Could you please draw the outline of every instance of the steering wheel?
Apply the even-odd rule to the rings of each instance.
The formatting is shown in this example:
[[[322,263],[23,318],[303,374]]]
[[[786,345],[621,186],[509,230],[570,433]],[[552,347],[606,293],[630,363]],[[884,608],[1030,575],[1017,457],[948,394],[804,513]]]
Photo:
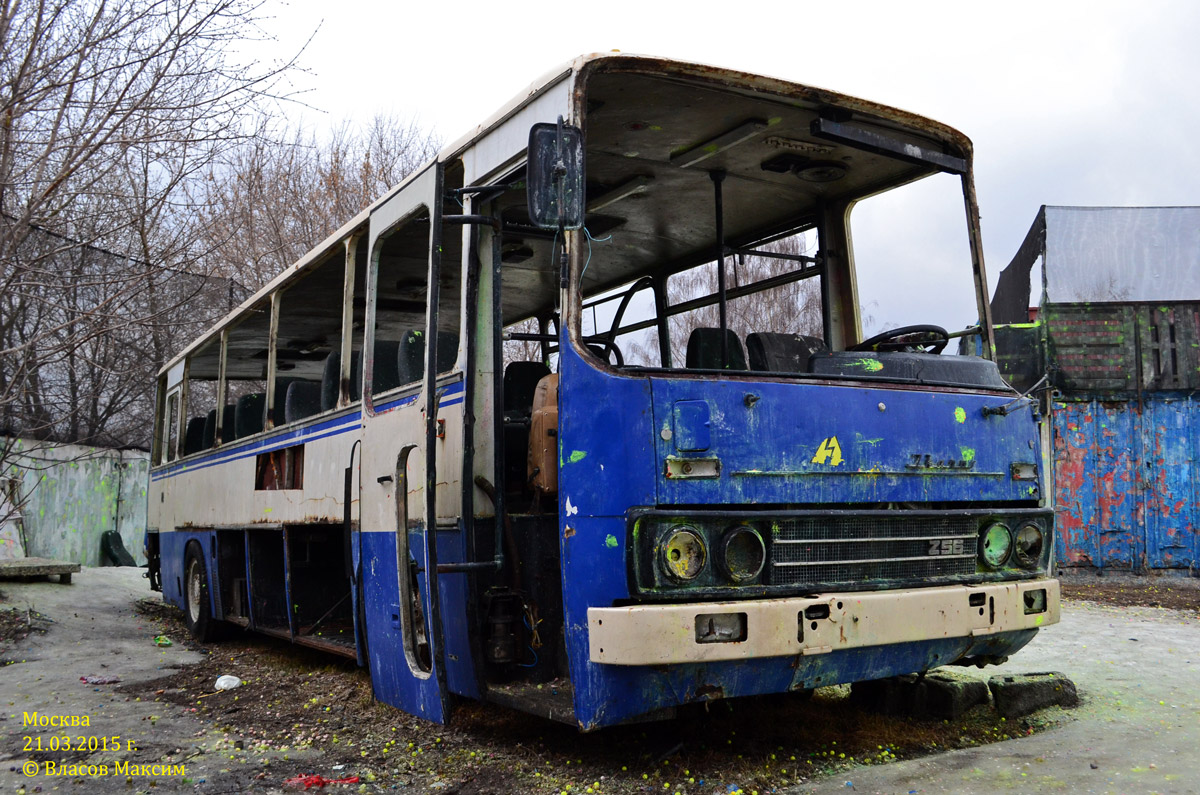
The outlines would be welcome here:
[[[624,366],[623,354],[614,341],[606,336],[594,336],[583,340],[594,353],[607,362],[615,358],[615,366],[620,367]]]
[[[899,327],[880,333],[849,347],[849,351],[919,351],[931,354],[939,354],[944,350],[950,339],[948,330],[936,325],[922,324]]]

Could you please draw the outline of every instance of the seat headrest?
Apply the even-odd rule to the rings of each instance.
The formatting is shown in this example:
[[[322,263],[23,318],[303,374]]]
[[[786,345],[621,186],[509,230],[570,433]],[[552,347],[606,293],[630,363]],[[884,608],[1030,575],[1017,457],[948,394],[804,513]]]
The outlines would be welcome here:
[[[732,330],[726,329],[724,333],[727,342],[728,362],[723,367],[721,347],[722,334],[721,329],[700,327],[693,330],[689,337],[686,356],[686,365],[687,369],[726,370],[747,370],[745,353],[741,341]]]

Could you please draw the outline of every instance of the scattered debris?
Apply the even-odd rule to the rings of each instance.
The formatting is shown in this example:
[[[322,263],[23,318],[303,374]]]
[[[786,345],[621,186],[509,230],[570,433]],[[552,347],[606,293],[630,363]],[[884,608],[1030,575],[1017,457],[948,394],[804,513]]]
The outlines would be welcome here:
[[[163,647],[169,647],[173,645],[172,641],[168,637],[164,635],[159,635],[154,637],[153,641],[156,646]]]
[[[121,682],[120,677],[104,675],[89,675],[80,677],[80,681],[85,684],[91,685],[115,684]]]
[[[359,784],[359,776],[353,776],[341,779],[326,779],[319,775],[308,775],[306,776],[299,776],[285,780],[284,785],[293,788],[298,789],[302,787],[306,791],[312,788],[322,788],[330,784]]]
[[[32,609],[13,608],[0,611],[0,643],[13,644],[24,640],[32,633],[45,633],[52,620]]]

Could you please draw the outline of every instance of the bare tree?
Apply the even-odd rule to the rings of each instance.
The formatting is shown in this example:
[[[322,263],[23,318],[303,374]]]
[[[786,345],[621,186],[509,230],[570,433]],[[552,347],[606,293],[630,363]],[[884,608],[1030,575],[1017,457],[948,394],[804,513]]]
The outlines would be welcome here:
[[[422,129],[416,121],[377,115],[362,131],[343,123],[323,139],[311,130],[301,128],[255,139],[236,149],[223,162],[213,165],[206,180],[198,184],[196,202],[201,208],[211,269],[255,288],[290,265],[437,153],[440,139]]]
[[[200,289],[193,271],[202,265],[203,244],[187,184],[203,174],[227,152],[255,136],[261,119],[277,113],[294,62],[267,64],[235,60],[233,50],[264,37],[258,25],[260,2],[253,0],[14,0],[0,5],[0,470],[8,468],[11,439],[18,436],[65,441],[145,441],[149,425],[134,432],[111,425],[124,408],[143,398],[149,381],[143,374],[173,346],[170,336],[181,303]]]

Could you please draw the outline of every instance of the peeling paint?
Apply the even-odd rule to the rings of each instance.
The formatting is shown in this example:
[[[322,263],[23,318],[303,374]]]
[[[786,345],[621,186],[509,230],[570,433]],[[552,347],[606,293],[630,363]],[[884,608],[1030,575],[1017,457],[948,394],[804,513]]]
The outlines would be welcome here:
[[[585,458],[587,455],[586,451],[576,450],[570,454],[569,459],[569,463],[577,463]]]

